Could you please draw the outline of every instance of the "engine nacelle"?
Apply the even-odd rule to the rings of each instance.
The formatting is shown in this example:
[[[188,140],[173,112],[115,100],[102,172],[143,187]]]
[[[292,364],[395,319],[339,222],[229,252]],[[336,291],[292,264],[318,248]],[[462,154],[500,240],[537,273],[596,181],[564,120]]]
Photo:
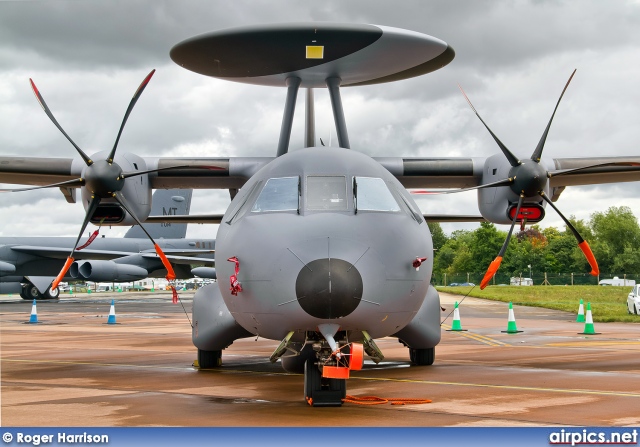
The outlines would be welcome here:
[[[151,211],[152,191],[147,173],[127,178],[121,191],[132,210],[141,221],[145,221]],[[90,222],[94,224],[113,225],[124,225],[129,226],[136,225],[136,221],[126,212],[114,198],[102,199],[94,214],[90,218]],[[118,164],[124,173],[147,170],[147,165],[143,158],[133,154],[124,153],[115,155],[114,163]],[[92,194],[86,187],[82,187],[81,192],[83,205],[87,211]],[[108,157],[108,152],[99,152],[92,155],[92,159],[99,160]]]
[[[196,267],[191,270],[191,273],[196,276],[203,278],[212,279],[217,279],[217,276],[215,268],[209,267]]]
[[[113,261],[107,260],[93,260],[91,261],[84,261],[74,262],[70,269],[70,273],[73,278],[79,278],[89,280],[96,282],[105,281],[115,281],[124,282],[141,280],[149,276],[149,272],[145,269],[136,265],[126,264],[119,264]]]
[[[194,296],[192,313],[193,319],[192,339],[193,343],[198,349],[208,351],[218,351],[224,349],[233,343],[236,339],[248,337],[253,335],[238,324],[235,320],[224,302],[219,288],[217,284],[211,284],[199,289]]]
[[[508,186],[500,186],[478,190],[478,205],[481,215],[491,223],[510,225],[517,207],[519,196]],[[485,161],[481,183],[486,184],[509,178],[511,166],[503,154],[496,154]],[[521,222],[525,218],[528,223],[535,223],[544,219],[546,202],[539,196],[526,197],[521,208],[517,222]],[[549,186],[548,181],[544,189],[545,194],[549,196]],[[546,165],[545,160],[540,161]]]

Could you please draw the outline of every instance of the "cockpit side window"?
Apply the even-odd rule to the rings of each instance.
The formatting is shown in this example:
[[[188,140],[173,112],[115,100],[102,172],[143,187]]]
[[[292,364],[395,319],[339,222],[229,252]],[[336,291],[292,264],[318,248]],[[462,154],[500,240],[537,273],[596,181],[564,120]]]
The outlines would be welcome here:
[[[343,211],[348,209],[346,180],[345,176],[310,176],[307,176],[307,187],[306,206],[308,210],[317,211]]]
[[[251,202],[255,196],[262,182],[255,182],[247,193],[243,200],[239,201],[231,215],[230,219],[225,223],[232,224],[243,216],[246,212],[248,208],[247,204]]]
[[[395,192],[401,207],[405,213],[414,218],[418,224],[423,224],[424,220],[423,214],[404,197],[402,193],[397,189]]]
[[[361,211],[375,211],[396,212],[400,211],[400,208],[384,181],[380,178],[362,177],[354,177],[354,200],[356,212]]]
[[[252,209],[252,212],[296,211],[299,210],[300,191],[299,184],[299,177],[285,177],[281,178],[272,178],[267,181]]]

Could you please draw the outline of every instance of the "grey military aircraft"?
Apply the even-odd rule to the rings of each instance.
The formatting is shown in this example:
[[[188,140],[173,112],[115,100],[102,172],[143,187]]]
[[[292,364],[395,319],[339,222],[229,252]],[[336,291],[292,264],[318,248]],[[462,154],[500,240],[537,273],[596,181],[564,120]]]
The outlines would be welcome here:
[[[1,237],[0,242],[0,293],[19,293],[21,297],[28,300],[57,298],[60,292],[57,288],[52,290],[50,286],[63,265],[65,256],[69,253],[75,241],[73,237]],[[96,238],[87,248],[80,251],[65,280],[112,281],[134,281],[149,277],[165,276],[164,267],[153,251],[153,247],[140,227],[136,225],[129,229],[123,238]],[[202,265],[194,268],[201,276],[215,277],[215,268],[203,266],[212,264],[216,240],[186,239],[187,223],[156,223],[147,225],[147,231],[158,240],[165,252],[170,253],[172,261],[177,264],[175,268],[177,277],[181,279],[194,277],[190,264]],[[153,195],[152,218],[169,219],[173,216],[188,216],[193,191],[186,189],[157,190]]]
[[[237,339],[256,335],[281,342],[269,359],[274,362],[280,359],[285,371],[304,372],[304,398],[312,406],[340,406],[346,394],[346,381],[351,371],[362,367],[365,354],[376,363],[384,358],[374,339],[394,336],[409,349],[410,361],[416,365],[432,365],[440,338],[440,306],[438,292],[430,285],[434,248],[425,219],[406,188],[434,188],[426,193],[477,189],[481,218],[500,224],[514,224],[540,221],[566,186],[640,180],[640,157],[542,158],[551,119],[532,155],[525,158],[509,150],[479,117],[503,152],[487,158],[456,157],[410,158],[399,156],[375,158],[351,149],[340,93],[342,88],[390,82],[426,74],[446,66],[455,56],[453,48],[441,40],[421,33],[383,26],[325,23],[296,23],[227,29],[194,37],[176,45],[169,54],[177,64],[196,73],[236,82],[286,87],[285,107],[275,157],[183,158],[138,157],[131,154],[114,154],[120,133],[112,150],[89,157],[76,147],[83,160],[0,157],[0,173],[5,183],[82,188],[87,221],[107,217],[113,223],[145,219],[149,212],[144,197],[147,189],[175,187],[230,189],[233,199],[225,214],[210,218],[220,222],[216,239],[218,284],[201,288],[194,297],[192,337],[201,369],[221,367],[221,352]],[[331,101],[339,147],[318,147],[314,133],[314,88],[327,88]],[[288,151],[298,89],[306,88],[305,148]],[[598,266],[587,244],[570,223],[560,214],[574,233],[595,273]],[[506,244],[486,273],[490,279],[505,254]],[[150,74],[133,97],[124,121],[150,78]],[[52,121],[60,128],[34,85],[37,97]]]

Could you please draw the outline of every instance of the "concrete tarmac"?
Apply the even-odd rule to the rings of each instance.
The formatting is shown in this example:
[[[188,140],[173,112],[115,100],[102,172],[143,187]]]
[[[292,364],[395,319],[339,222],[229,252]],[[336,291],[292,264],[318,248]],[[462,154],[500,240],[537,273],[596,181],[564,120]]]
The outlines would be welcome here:
[[[191,326],[181,304],[171,304],[171,295],[166,292],[66,295],[57,301],[40,301],[37,305],[39,324],[28,324],[32,304],[17,297],[0,296],[1,400],[0,424],[4,426],[427,426],[640,426],[640,324],[596,323],[595,328],[600,335],[579,335],[585,325],[575,322],[575,314],[518,306],[514,308],[518,329],[524,332],[506,335],[508,306],[502,303],[466,298],[460,307],[463,332],[448,332],[451,316],[445,322],[434,365],[425,367],[410,366],[407,349],[391,337],[376,341],[386,357],[378,366],[366,360],[364,370],[353,373],[348,383],[348,394],[359,396],[422,398],[433,400],[430,404],[397,406],[391,405],[362,406],[348,403],[339,408],[311,408],[303,400],[303,375],[288,374],[267,359],[279,343],[255,338],[240,340],[223,352],[223,367],[217,370],[199,370],[192,365],[197,353],[191,342]],[[453,310],[454,296],[442,294],[443,318]],[[117,325],[106,324],[112,297],[115,301]],[[189,318],[193,292],[182,292],[181,297]]]

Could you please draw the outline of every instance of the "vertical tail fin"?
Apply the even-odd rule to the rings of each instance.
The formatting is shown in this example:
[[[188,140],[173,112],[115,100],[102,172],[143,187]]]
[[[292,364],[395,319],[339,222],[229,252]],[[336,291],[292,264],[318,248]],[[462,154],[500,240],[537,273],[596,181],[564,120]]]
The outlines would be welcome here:
[[[152,206],[150,215],[189,215],[191,202],[193,190],[187,189],[170,189],[168,190],[160,189],[153,192]],[[165,223],[158,223],[156,224],[146,224],[145,227],[153,239],[181,239],[186,237],[187,224]],[[125,234],[124,238],[146,238],[146,236],[139,226],[135,225]]]

